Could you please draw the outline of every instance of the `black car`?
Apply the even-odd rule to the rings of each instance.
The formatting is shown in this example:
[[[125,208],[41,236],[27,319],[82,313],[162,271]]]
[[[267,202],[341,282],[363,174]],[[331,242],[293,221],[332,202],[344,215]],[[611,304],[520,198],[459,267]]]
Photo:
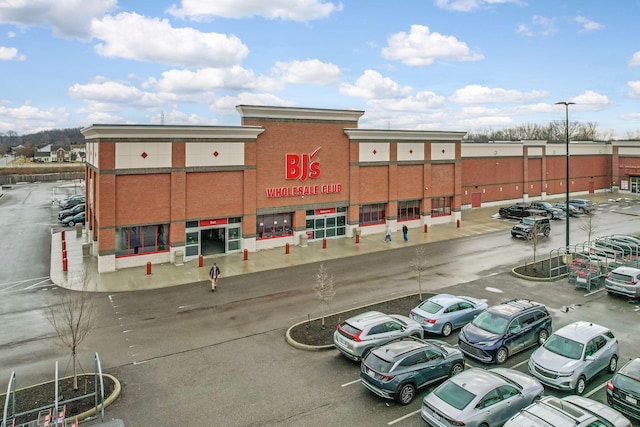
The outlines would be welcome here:
[[[61,222],[65,217],[72,216],[85,211],[85,204],[83,203],[81,204],[76,205],[69,209],[65,209],[61,210],[58,214],[58,218]]]
[[[635,358],[623,366],[613,377],[607,384],[607,403],[617,410],[633,418],[640,420],[640,358]]]
[[[530,211],[530,206],[526,204],[518,204],[507,207],[499,209],[499,215],[503,218],[514,218],[518,219],[523,217],[527,217],[533,215]]]
[[[66,201],[61,207],[64,210],[69,209],[79,204],[85,204],[85,198],[84,196],[82,197],[72,198]]]
[[[62,224],[65,226],[72,226],[72,227],[76,224],[85,224],[85,212],[84,211],[72,216],[68,216],[62,220]]]
[[[460,350],[442,341],[436,340],[423,340],[408,337],[390,342],[374,349],[368,353],[361,363],[361,382],[368,389],[377,395],[387,399],[394,399],[405,405],[410,403],[416,395],[417,389],[457,374],[464,370],[464,357]]]
[[[533,201],[530,206],[532,208],[541,210],[546,211],[548,215],[551,219],[558,220],[566,216],[565,210],[554,207],[551,203],[547,202],[539,201]]]
[[[503,364],[509,356],[535,345],[544,343],[552,331],[552,319],[545,306],[536,302],[525,299],[513,299],[488,308],[477,316],[473,321],[465,326],[459,333],[458,346],[461,351],[471,357],[487,363]]]

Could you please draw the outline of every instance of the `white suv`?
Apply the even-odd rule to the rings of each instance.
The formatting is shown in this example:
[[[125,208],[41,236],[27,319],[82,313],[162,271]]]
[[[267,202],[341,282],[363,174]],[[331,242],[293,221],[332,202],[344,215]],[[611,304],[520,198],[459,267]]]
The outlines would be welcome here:
[[[580,321],[563,327],[551,335],[544,344],[533,352],[529,360],[528,367],[530,373],[544,384],[560,390],[572,390],[579,395],[584,393],[587,381],[604,369],[611,373],[616,371],[619,354],[618,341],[608,328],[590,322]]]

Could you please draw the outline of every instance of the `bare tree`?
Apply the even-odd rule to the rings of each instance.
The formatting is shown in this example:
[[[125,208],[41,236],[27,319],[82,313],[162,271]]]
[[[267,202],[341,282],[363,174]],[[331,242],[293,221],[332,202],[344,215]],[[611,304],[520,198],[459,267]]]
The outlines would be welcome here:
[[[535,265],[536,261],[538,245],[541,243],[542,239],[548,235],[544,230],[545,225],[549,225],[542,222],[544,221],[535,221],[532,228],[530,233],[526,236],[532,248],[533,254],[533,264]]]
[[[316,274],[314,274],[314,279],[315,283],[313,288],[321,302],[317,305],[324,304],[331,308],[329,301],[335,296],[334,281],[333,275],[329,273],[323,263]],[[325,316],[323,314],[320,321],[323,329],[325,326]]]
[[[416,276],[419,288],[419,297],[422,301],[422,288],[421,284],[422,280],[422,273],[427,270],[428,266],[427,261],[426,250],[424,246],[418,246],[415,250],[415,254],[410,263],[410,269],[415,272],[416,272],[417,276]]]
[[[49,306],[46,315],[47,319],[53,327],[56,333],[59,343],[62,347],[67,348],[71,353],[73,368],[73,386],[76,391],[78,389],[77,372],[78,360],[77,355],[80,345],[91,331],[95,328],[95,323],[93,297],[91,293],[87,292],[89,280],[88,273],[84,268],[76,277],[76,281],[81,287],[81,291],[62,290],[54,300],[53,304]]]
[[[599,226],[597,217],[595,215],[594,211],[590,211],[583,216],[579,228],[587,234],[588,239],[589,243],[592,239],[593,234],[598,230]]]

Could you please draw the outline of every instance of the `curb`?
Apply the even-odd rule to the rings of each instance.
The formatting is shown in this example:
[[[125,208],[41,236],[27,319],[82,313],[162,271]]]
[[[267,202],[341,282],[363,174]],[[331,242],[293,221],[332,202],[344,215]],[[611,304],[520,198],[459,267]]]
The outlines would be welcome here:
[[[546,278],[539,278],[531,276],[527,276],[516,272],[516,269],[526,266],[522,265],[520,266],[514,267],[511,271],[512,275],[519,278],[526,280],[538,282],[548,282],[555,281],[559,279],[567,276],[567,272],[560,275]]]
[[[102,373],[103,377],[107,377],[111,379],[114,383],[114,389],[112,393],[105,399],[104,404],[104,408],[106,408],[112,404],[119,396],[121,392],[121,385],[118,379],[109,374]],[[103,409],[101,403],[98,406],[77,415],[78,420],[82,421],[95,415]]]
[[[293,347],[301,350],[312,351],[320,351],[335,348],[334,344],[320,345],[309,345],[301,343],[293,339],[290,334],[290,331],[294,328],[308,322],[309,321],[305,320],[297,323],[288,328],[285,335],[286,341]],[[314,321],[318,319],[318,318],[311,320]]]

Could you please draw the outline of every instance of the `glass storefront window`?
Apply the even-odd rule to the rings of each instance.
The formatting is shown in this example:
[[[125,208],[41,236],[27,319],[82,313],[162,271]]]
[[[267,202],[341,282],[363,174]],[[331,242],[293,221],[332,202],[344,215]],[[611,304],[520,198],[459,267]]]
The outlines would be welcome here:
[[[374,204],[370,205],[363,205],[359,207],[359,217],[361,226],[383,224],[385,223],[385,204]]]
[[[169,224],[159,224],[155,225],[126,227],[120,227],[116,228],[116,257],[120,257],[145,254],[168,251],[169,247],[168,234],[169,236]]]
[[[280,213],[276,214],[257,215],[256,220],[257,240],[289,236],[293,235],[292,219],[293,215],[292,213]]]
[[[431,216],[434,217],[446,216],[451,215],[451,210],[453,201],[453,197],[441,197],[437,198],[432,198],[431,201],[432,206],[431,209]]]
[[[397,216],[399,221],[405,221],[409,220],[420,219],[420,200],[413,200],[411,201],[398,201],[398,209]]]

